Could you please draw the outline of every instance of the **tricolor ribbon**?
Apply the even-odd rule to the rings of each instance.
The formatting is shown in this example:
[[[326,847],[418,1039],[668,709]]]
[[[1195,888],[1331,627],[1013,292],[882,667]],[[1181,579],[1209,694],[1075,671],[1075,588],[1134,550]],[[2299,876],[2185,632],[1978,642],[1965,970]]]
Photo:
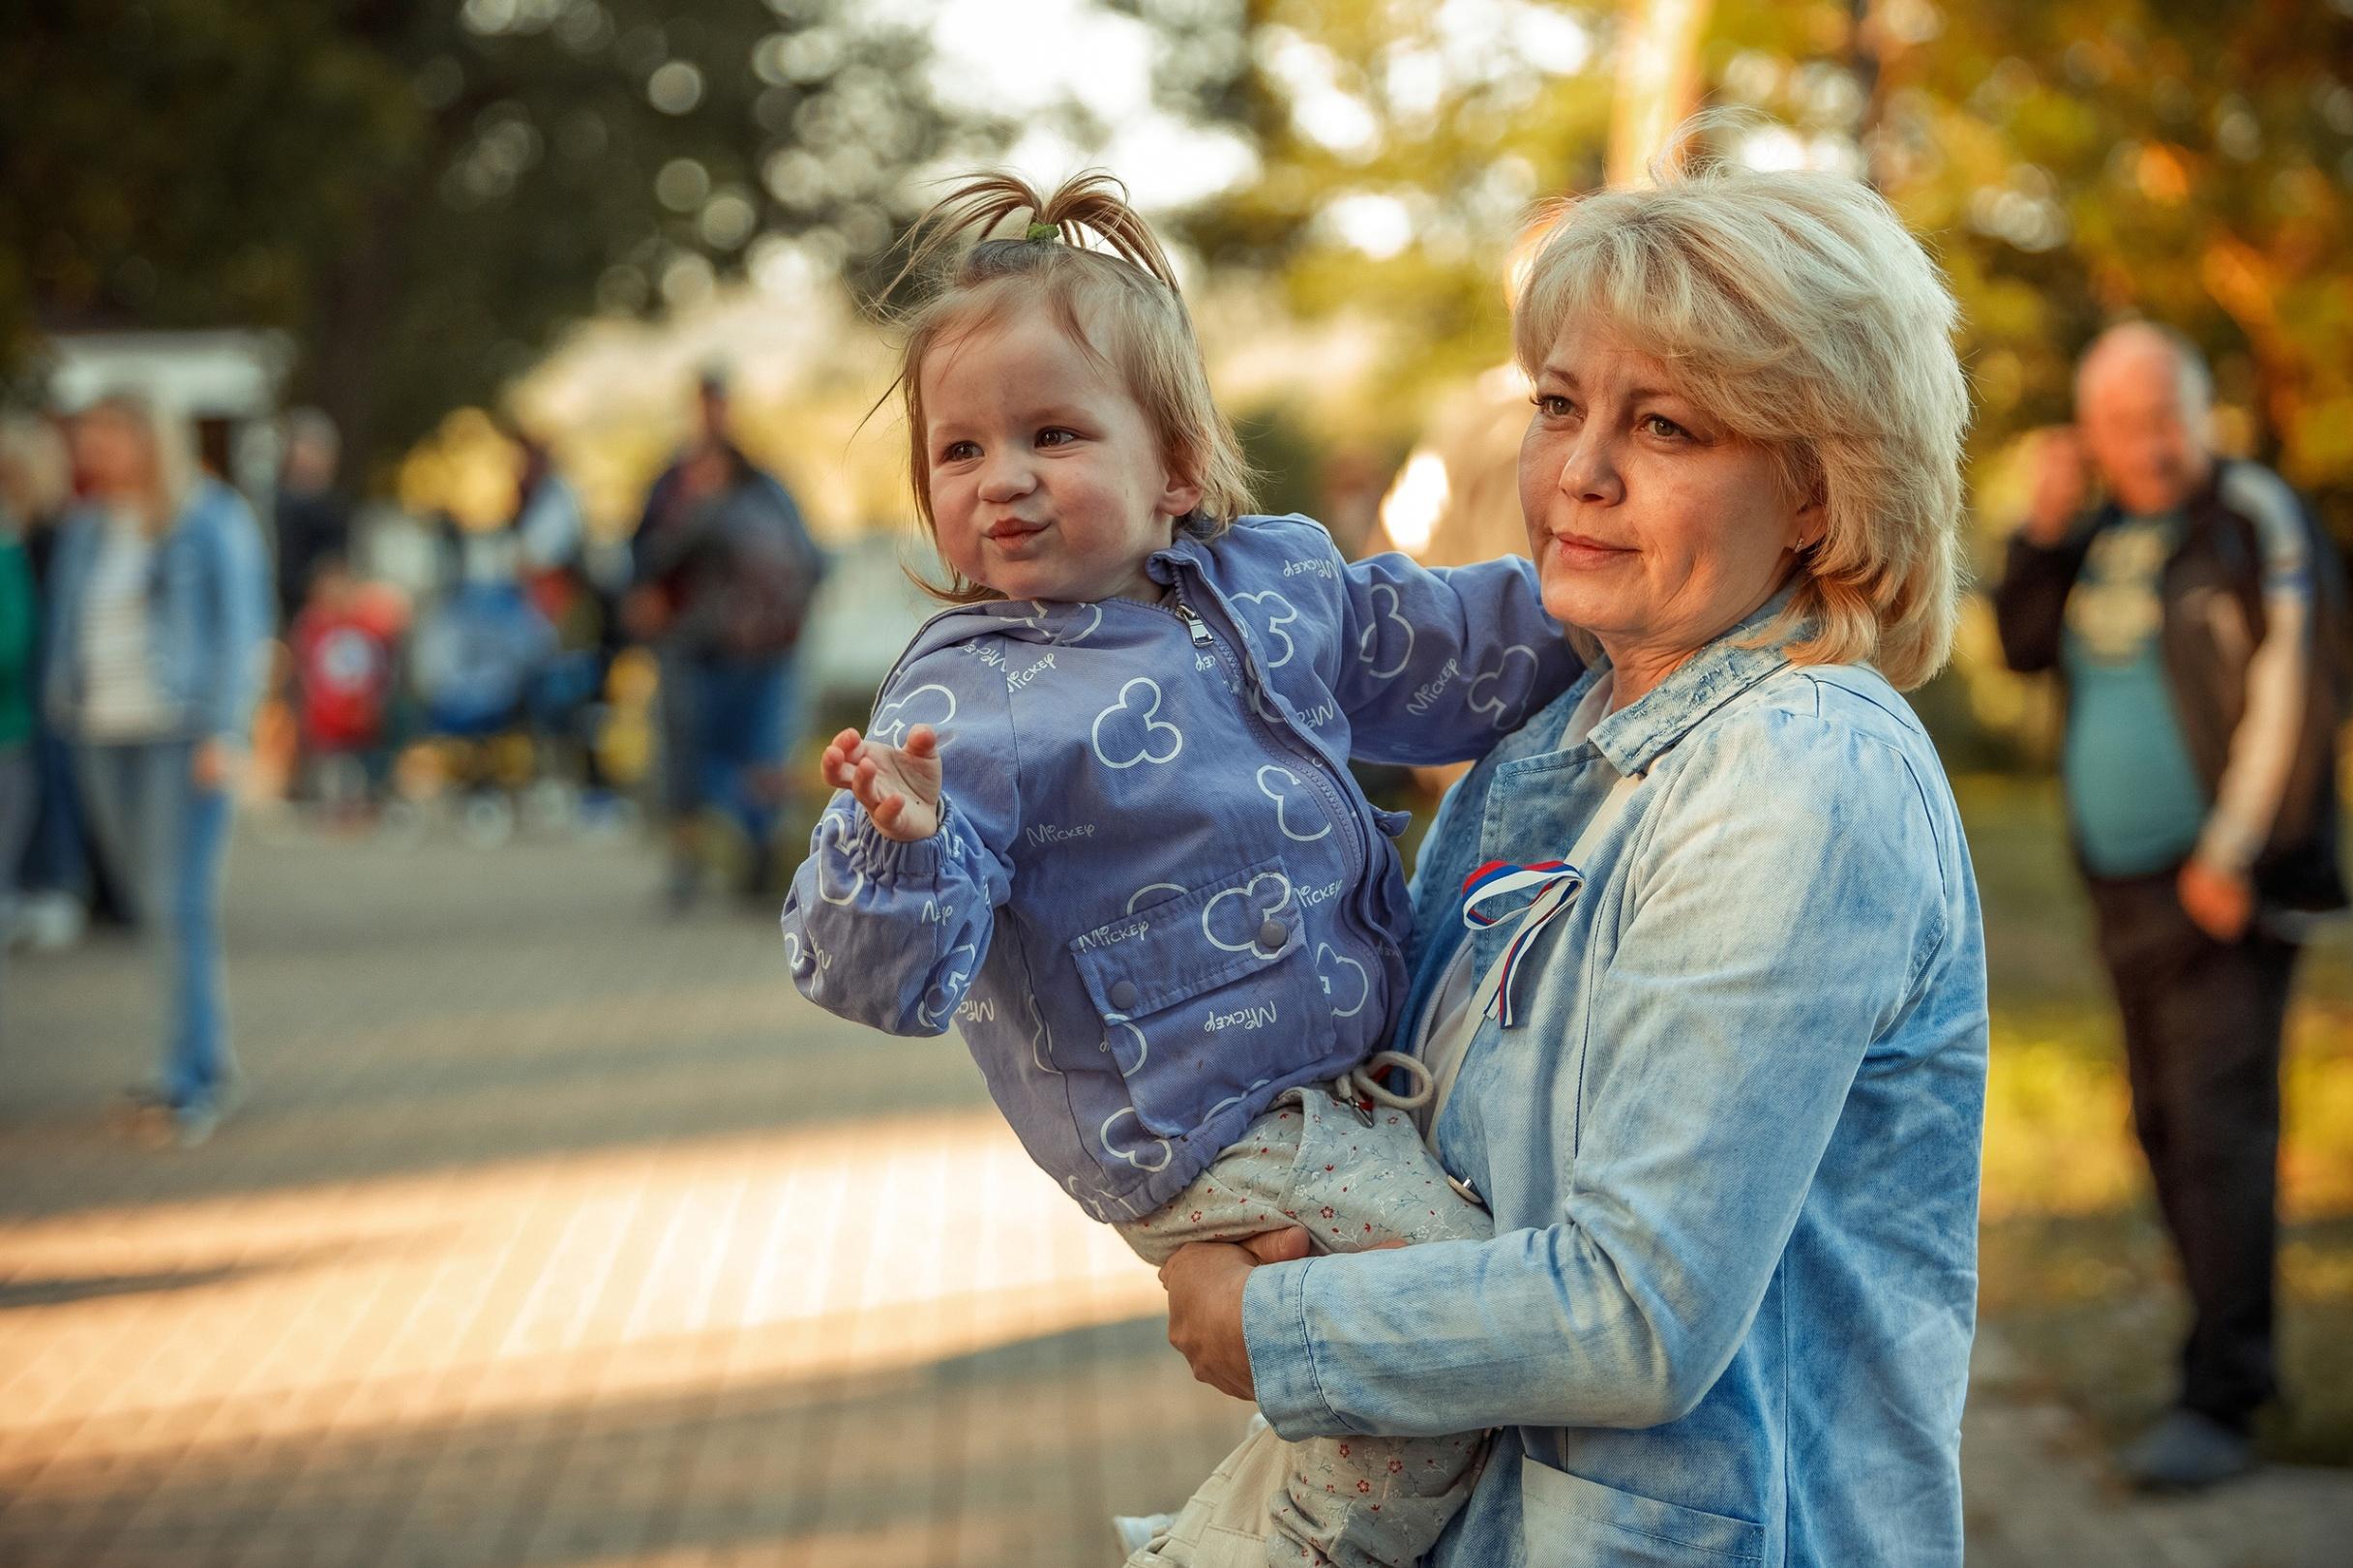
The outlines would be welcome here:
[[[1464,923],[1473,930],[1490,929],[1509,916],[1509,911],[1493,912],[1492,906],[1505,898],[1534,890],[1535,897],[1518,910],[1519,923],[1501,958],[1490,967],[1474,999],[1481,1016],[1497,1012],[1504,1027],[1516,1026],[1513,982],[1519,962],[1543,928],[1564,908],[1583,882],[1583,873],[1565,861],[1547,861],[1525,866],[1496,860],[1474,870],[1463,882]]]

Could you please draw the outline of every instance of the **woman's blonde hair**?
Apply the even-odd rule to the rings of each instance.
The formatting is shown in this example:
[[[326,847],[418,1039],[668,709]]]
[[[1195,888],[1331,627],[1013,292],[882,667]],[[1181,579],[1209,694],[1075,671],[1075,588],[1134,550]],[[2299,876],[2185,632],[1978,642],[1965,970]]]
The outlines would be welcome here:
[[[918,515],[936,544],[937,528],[928,476],[928,429],[919,377],[927,355],[944,342],[1024,306],[1043,306],[1072,343],[1118,378],[1145,414],[1172,474],[1200,490],[1200,500],[1186,526],[1210,536],[1251,509],[1251,474],[1232,427],[1214,405],[1198,340],[1165,253],[1116,180],[1098,170],[1072,177],[1044,197],[1017,176],[999,172],[978,174],[956,188],[917,223],[911,254],[885,295],[912,278],[920,287],[921,301],[899,318],[904,340],[897,382],[908,426],[910,478]],[[969,604],[1002,597],[950,569],[947,585],[923,584],[945,603]],[[1009,219],[1027,212],[1029,220],[1020,236],[991,237]]]
[[[193,422],[146,394],[135,391],[115,391],[101,397],[81,410],[77,418],[111,417],[131,426],[146,443],[150,459],[150,481],[147,494],[141,497],[138,512],[150,537],[162,537],[176,524],[201,475]]]
[[[1937,267],[1884,201],[1855,178],[1821,172],[1765,172],[1714,162],[1659,175],[1655,186],[1609,191],[1563,203],[1529,268],[1514,312],[1514,354],[1532,377],[1571,318],[1591,318],[1669,366],[1683,391],[1740,435],[1772,450],[1791,496],[1825,502],[1826,532],[1800,554],[1795,594],[1767,641],[1800,635],[1787,650],[1795,664],[1870,663],[1900,690],[1918,686],[1942,668],[1950,653],[1963,582],[1961,445],[1968,417],[1967,386],[1951,342],[1958,309]]]

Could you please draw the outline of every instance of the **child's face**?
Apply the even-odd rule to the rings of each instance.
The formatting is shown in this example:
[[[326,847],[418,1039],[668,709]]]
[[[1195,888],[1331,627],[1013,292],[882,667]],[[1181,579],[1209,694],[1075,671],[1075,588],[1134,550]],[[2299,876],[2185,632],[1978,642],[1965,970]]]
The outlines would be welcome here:
[[[949,565],[969,579],[1015,600],[1087,601],[1124,595],[1152,596],[1144,562],[1170,543],[1173,519],[1192,511],[1200,491],[1171,476],[1147,416],[1114,374],[1076,345],[1042,308],[1027,307],[1001,320],[983,323],[933,346],[919,371],[919,390],[929,430],[925,457],[938,545]]]

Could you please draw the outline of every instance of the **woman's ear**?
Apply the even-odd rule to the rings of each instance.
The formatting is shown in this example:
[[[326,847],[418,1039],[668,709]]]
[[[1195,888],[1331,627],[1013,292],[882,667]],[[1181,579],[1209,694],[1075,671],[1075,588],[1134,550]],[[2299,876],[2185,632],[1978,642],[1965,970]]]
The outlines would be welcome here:
[[[1803,554],[1819,547],[1827,536],[1829,524],[1827,499],[1818,488],[1796,511],[1790,521],[1789,547],[1795,553]]]

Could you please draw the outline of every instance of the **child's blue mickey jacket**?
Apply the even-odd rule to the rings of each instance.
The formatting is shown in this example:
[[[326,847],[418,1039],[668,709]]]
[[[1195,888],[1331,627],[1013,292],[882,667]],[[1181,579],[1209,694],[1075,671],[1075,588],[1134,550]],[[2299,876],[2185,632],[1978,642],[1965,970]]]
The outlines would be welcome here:
[[[846,792],[822,816],[783,912],[784,942],[799,990],[831,1012],[901,1035],[934,1035],[959,1024],[997,1102],[1033,1158],[1100,1220],[1141,1219],[1180,1191],[1285,1088],[1336,1076],[1382,1046],[1403,993],[1411,907],[1391,840],[1407,819],[1373,808],[1346,772],[1347,757],[1420,764],[1477,757],[1575,678],[1579,662],[1542,607],[1534,567],[1523,558],[1433,572],[1396,554],[1347,564],[1321,525],[1300,518],[1246,518],[1211,540],[1183,532],[1147,567],[1169,599],[1071,604],[989,603],[929,621],[883,685],[868,734],[894,743],[921,723],[939,731],[945,782],[940,831],[916,843],[886,839]]]

